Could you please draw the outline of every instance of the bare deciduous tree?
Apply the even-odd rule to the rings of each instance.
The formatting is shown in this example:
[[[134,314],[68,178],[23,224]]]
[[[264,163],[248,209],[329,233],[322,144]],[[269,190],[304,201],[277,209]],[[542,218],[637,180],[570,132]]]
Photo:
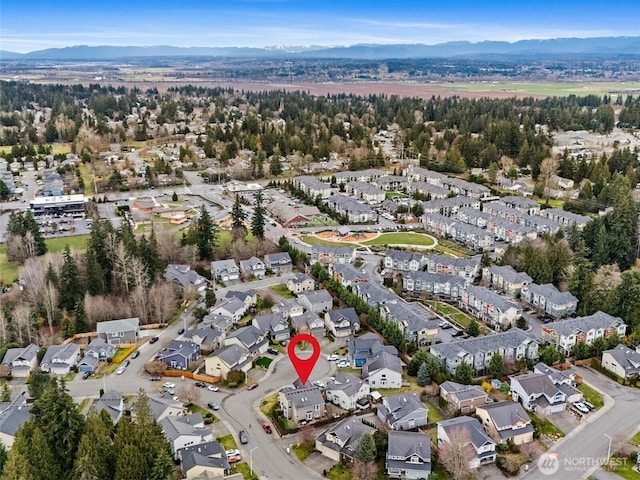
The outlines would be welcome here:
[[[43,301],[49,327],[50,334],[53,335],[53,324],[56,315],[59,296],[57,288],[50,282],[47,282],[43,292],[42,291]]]
[[[532,462],[536,460],[542,453],[542,449],[537,441],[531,441],[533,442],[526,443],[519,446],[520,453],[524,455],[528,462]]]
[[[633,448],[627,437],[623,434],[618,433],[612,436],[612,454],[616,454],[622,457],[627,457],[633,452]]]
[[[540,173],[538,179],[542,184],[544,189],[544,193],[547,205],[549,201],[551,182],[552,177],[556,174],[558,167],[558,160],[550,157],[543,160],[540,166]]]
[[[143,286],[137,285],[129,297],[133,315],[139,318],[140,322],[144,324],[148,323],[149,319],[150,308],[149,301],[150,300],[146,290]]]
[[[354,480],[369,479],[373,479],[377,477],[378,471],[378,465],[374,462],[367,462],[357,459],[352,462],[351,468],[351,478]]]
[[[176,308],[176,294],[174,285],[171,282],[161,281],[156,283],[149,289],[149,298],[151,313],[151,318],[154,323],[166,324],[167,322],[175,312]]]
[[[42,291],[44,290],[46,282],[45,279],[46,269],[46,265],[42,258],[30,258],[19,268],[19,276],[24,283],[26,296],[30,304],[34,309],[40,306],[42,301]]]
[[[198,402],[200,400],[201,394],[198,388],[193,384],[188,385],[184,385],[179,387],[176,393],[179,399],[183,404],[187,405],[191,405]]]
[[[4,309],[0,307],[0,341],[3,345],[8,342],[9,334],[9,323]]]
[[[28,305],[21,303],[14,308],[12,314],[15,326],[18,342],[23,345],[32,341],[33,339],[32,334],[31,315],[31,311]],[[26,342],[25,339],[25,334],[26,336]]]
[[[297,439],[298,439],[298,444],[304,446],[312,446],[315,442],[315,429],[310,425],[306,425],[301,427],[299,431]]]
[[[438,457],[440,462],[454,480],[461,480],[469,478],[472,473],[469,463],[473,458],[474,453],[470,445],[470,435],[468,429],[461,427],[457,427],[450,430],[448,434],[449,438],[449,442],[441,442],[438,447]]]

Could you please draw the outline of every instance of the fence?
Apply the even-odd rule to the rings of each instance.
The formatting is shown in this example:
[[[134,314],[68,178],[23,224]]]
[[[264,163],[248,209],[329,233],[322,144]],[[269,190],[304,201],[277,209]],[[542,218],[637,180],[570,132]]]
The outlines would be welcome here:
[[[123,343],[118,345],[119,351],[114,356],[112,360],[113,363],[120,363],[124,360],[137,348],[136,344],[127,343]]]
[[[161,375],[169,377],[182,377],[192,379],[197,381],[201,381],[209,383],[216,383],[220,382],[221,378],[219,377],[214,377],[206,375],[196,374],[188,371],[172,370],[167,370]]]

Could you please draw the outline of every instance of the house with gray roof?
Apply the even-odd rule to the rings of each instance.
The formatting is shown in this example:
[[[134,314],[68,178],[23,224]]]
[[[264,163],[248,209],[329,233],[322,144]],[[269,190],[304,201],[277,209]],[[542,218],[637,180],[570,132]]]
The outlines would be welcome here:
[[[603,351],[601,366],[624,380],[634,377],[638,377],[640,373],[640,346],[634,350],[622,344],[618,344],[615,348]]]
[[[122,393],[115,390],[108,390],[98,399],[94,399],[92,402],[92,407],[96,409],[96,413],[101,413],[103,410],[107,412],[114,425],[118,423],[124,413],[124,399]]]
[[[309,255],[309,261],[311,265],[315,264],[317,262],[323,265],[336,264],[351,264],[355,261],[356,251],[354,247],[350,246],[326,245],[317,244],[312,246]]]
[[[308,275],[304,273],[297,273],[294,277],[287,280],[286,284],[287,288],[291,293],[295,294],[299,294],[312,291],[315,287],[315,280]]]
[[[101,361],[106,361],[114,356],[117,350],[116,345],[108,344],[104,339],[100,337],[96,337],[85,347],[84,352],[84,357],[93,357]]]
[[[540,373],[531,373],[510,377],[510,385],[512,398],[514,402],[520,401],[524,408],[528,411],[546,415],[559,412],[564,411],[567,405],[567,396],[547,375]]]
[[[459,410],[463,414],[471,413],[475,412],[476,406],[485,404],[488,400],[488,396],[481,387],[474,385],[466,385],[451,381],[445,381],[440,386],[440,396],[455,407],[455,410]]]
[[[225,336],[225,332],[212,325],[206,326],[202,323],[195,329],[188,330],[183,334],[184,338],[199,345],[202,353],[202,351],[210,352],[220,347],[223,343]]]
[[[388,434],[388,447],[386,455],[385,467],[388,479],[416,480],[428,478],[431,472],[431,440],[429,434],[425,433],[420,433],[397,431],[390,431]]]
[[[180,401],[173,399],[173,395],[166,393],[161,394],[149,393],[147,396],[150,410],[152,415],[157,422],[167,416],[172,416],[183,415],[187,412],[184,406]],[[135,404],[131,406],[131,412],[135,417]]]
[[[83,373],[88,372],[93,373],[99,368],[100,360],[96,357],[84,355],[79,361],[77,365],[78,372]]]
[[[276,341],[288,340],[290,337],[290,330],[289,325],[285,317],[279,313],[273,313],[264,315],[256,316],[252,321],[252,325],[256,327],[262,334],[266,335],[273,340]]]
[[[186,447],[178,450],[182,472],[187,479],[204,478],[222,478],[228,475],[230,471],[230,467],[225,450],[217,440],[212,441]]]
[[[437,442],[439,446],[454,441],[462,441],[466,436],[469,448],[472,448],[474,454],[469,463],[469,468],[474,469],[478,468],[483,465],[495,462],[496,458],[496,442],[487,435],[479,421],[475,418],[465,416],[461,416],[444,420],[437,423]]]
[[[343,171],[334,173],[333,175],[336,179],[337,184],[353,182],[367,182],[369,183],[378,178],[384,176],[388,175],[388,172],[382,170],[376,169],[364,169],[366,170],[348,171]]]
[[[195,414],[178,416],[167,416],[159,421],[162,432],[169,443],[171,447],[171,452],[176,460],[178,457],[177,451],[186,447],[213,441],[214,439],[212,430],[204,424],[204,420],[200,412],[196,412]]]
[[[356,181],[347,183],[346,188],[347,193],[357,199],[370,204],[378,204],[385,200],[385,191],[377,186],[371,183]]]
[[[226,345],[236,344],[245,348],[254,356],[266,353],[269,344],[268,337],[253,325],[247,325],[236,330],[225,338],[224,343]]]
[[[266,268],[271,271],[275,274],[279,274],[290,273],[293,267],[291,258],[288,252],[276,252],[278,253],[265,254],[264,261]]]
[[[572,318],[554,322],[544,325],[542,329],[541,340],[554,346],[566,355],[570,355],[575,345],[581,341],[589,345],[597,338],[602,338],[606,339],[615,333],[620,337],[625,337],[627,326],[621,318],[612,316],[603,312],[599,311],[589,316]]]
[[[346,410],[356,410],[358,400],[367,398],[370,392],[370,386],[362,380],[349,373],[338,372],[327,384],[325,389],[327,402],[328,401]]]
[[[447,175],[415,165],[411,165],[411,167],[403,168],[402,174],[414,182],[426,182],[430,184],[439,186],[442,185],[442,181],[448,179]]]
[[[240,270],[243,275],[248,278],[252,277],[257,279],[261,279],[265,276],[266,270],[266,264],[260,259],[254,256],[246,260],[240,260]]]
[[[246,374],[252,367],[252,361],[254,357],[247,348],[236,343],[232,343],[224,346],[213,352],[205,358],[205,373],[208,375],[225,379],[230,371],[235,370],[242,371]]]
[[[506,297],[484,287],[468,284],[463,292],[459,302],[462,307],[467,311],[485,322],[496,330],[504,330],[512,326],[519,317],[522,316],[522,309],[519,304]]]
[[[117,345],[125,343],[136,343],[138,338],[140,337],[139,318],[135,317],[133,318],[129,318],[110,321],[105,321],[97,323],[97,330],[98,336],[104,340],[109,344],[113,345]]]
[[[273,313],[277,313],[283,316],[283,318],[292,318],[296,316],[301,315],[304,311],[304,307],[298,303],[295,299],[283,299],[273,305],[271,310]]]
[[[441,179],[441,183],[442,187],[449,190],[457,195],[478,199],[486,197],[490,195],[490,189],[482,185],[470,182],[460,179],[452,177],[448,177],[445,179]]]
[[[303,334],[301,333],[309,334],[317,338],[320,338],[326,336],[326,329],[324,320],[315,312],[307,310],[300,315],[291,318],[291,322],[292,326],[298,334]]]
[[[539,215],[541,210],[538,202],[529,198],[521,196],[506,196],[500,198],[500,202],[510,208],[513,208],[527,214],[532,215]]]
[[[284,417],[296,423],[307,422],[317,419],[322,418],[326,415],[325,401],[320,388],[313,385],[306,384],[298,388],[287,387],[280,390],[278,396],[279,403]]]
[[[38,366],[38,362],[37,355],[40,348],[34,344],[31,344],[26,347],[12,348],[7,350],[2,360],[2,365],[8,367],[12,377],[20,377],[18,378],[28,377]]]
[[[326,328],[335,338],[344,337],[348,337],[355,334],[360,328],[360,320],[354,308],[351,307],[343,309],[326,311],[324,315],[324,319]]]
[[[2,404],[2,408],[0,411],[0,440],[6,449],[10,449],[14,443],[16,434],[21,427],[31,418],[31,408],[33,404],[27,402],[24,394],[21,394],[10,402]]]
[[[493,236],[487,230],[471,225],[459,222],[453,222],[449,228],[449,237],[459,243],[477,251],[489,250],[494,246],[495,240]]]
[[[440,273],[432,273],[425,271],[420,271],[416,272],[408,272],[402,275],[403,290],[415,296],[425,295],[432,298],[442,298],[454,300],[460,299],[467,283],[466,279],[462,277]]]
[[[200,355],[200,345],[191,341],[183,340],[171,340],[165,349],[161,351],[157,355],[157,359],[165,364],[170,368],[182,370],[187,370],[190,366]]]
[[[525,272],[517,272],[511,265],[495,266],[496,265],[483,268],[483,280],[489,288],[493,288],[514,298],[519,298],[523,287],[532,283],[532,278]]]
[[[240,275],[240,270],[234,259],[225,259],[223,260],[212,261],[210,266],[212,279],[213,278],[217,279],[216,280],[225,282],[239,279]]]
[[[368,359],[362,368],[362,378],[370,387],[375,389],[380,388],[402,388],[402,363],[399,356],[383,351],[377,355]]]
[[[371,184],[375,185],[384,191],[395,191],[400,190],[406,187],[408,180],[406,177],[397,175],[386,175],[373,180],[372,180]]]
[[[372,222],[377,220],[377,214],[373,211],[369,205],[362,204],[353,198],[341,194],[337,194],[328,198],[325,202],[328,206],[339,214],[346,215],[350,223],[355,223],[353,224]]]
[[[218,300],[215,305],[211,308],[210,313],[224,316],[230,318],[232,324],[234,324],[241,320],[246,313],[248,308],[245,302],[235,297],[225,297],[225,298]]]
[[[423,223],[426,230],[430,232],[446,238],[450,236],[452,228],[458,223],[454,218],[436,213],[431,213],[423,218]]]
[[[398,356],[398,351],[393,345],[385,346],[381,337],[373,332],[370,332],[358,337],[347,339],[347,350],[350,361],[354,368],[361,368],[369,359],[378,355],[385,351],[393,355]]]
[[[201,323],[202,327],[206,327],[213,328],[219,330],[225,334],[229,331],[234,324],[234,320],[232,316],[228,316],[220,313],[208,313],[203,319]]]
[[[569,292],[561,292],[551,283],[540,285],[532,283],[523,286],[521,290],[521,297],[523,302],[539,311],[557,319],[572,315],[576,312],[578,299]]]
[[[479,199],[475,198],[458,196],[456,197],[433,200],[422,202],[426,218],[431,214],[436,213],[444,216],[451,217],[457,215],[458,210],[466,207],[475,209],[479,211],[481,203]]]
[[[380,313],[383,319],[387,321],[392,321],[396,323],[406,339],[409,343],[413,342],[419,347],[434,343],[437,341],[439,322],[434,320],[435,318],[434,314],[420,303],[409,303],[402,301],[397,301],[399,302],[386,304],[380,307]]]
[[[323,455],[337,462],[343,460],[352,461],[356,449],[363,435],[372,435],[376,430],[375,428],[363,423],[361,419],[355,416],[351,416],[342,420],[319,435],[316,439],[315,448]]]
[[[476,414],[479,418],[482,425],[485,430],[494,441],[499,444],[505,444],[508,440],[512,440],[515,445],[519,445],[533,441],[534,427],[530,418],[523,408],[521,404],[508,401],[501,401],[503,402],[490,403],[476,408]]]
[[[378,308],[387,303],[394,303],[398,301],[399,297],[387,288],[374,282],[368,282],[364,283],[358,283],[355,285],[354,292],[370,306]]]
[[[442,273],[452,275],[456,275],[471,281],[473,281],[479,272],[482,257],[480,254],[467,259],[465,258],[456,258],[435,254],[427,257],[426,270],[431,273]]]
[[[427,200],[436,199],[445,199],[449,197],[450,191],[446,189],[436,185],[426,182],[419,181],[421,182],[412,182],[407,185],[407,193],[413,194],[416,192],[420,193],[426,196]]]
[[[324,199],[329,197],[331,194],[331,188],[329,184],[319,181],[317,178],[309,176],[297,176],[299,177],[294,177],[292,181],[295,186],[306,194],[313,198],[319,196]]]
[[[510,361],[515,361],[523,358],[535,361],[538,357],[538,344],[535,336],[516,328],[486,336],[474,337],[461,341],[430,345],[430,353],[440,361],[452,375],[461,361],[469,364],[478,375],[487,371],[492,356],[497,354]]]
[[[80,349],[78,345],[73,343],[70,343],[65,345],[53,345],[49,346],[41,362],[40,368],[42,372],[58,375],[67,375],[71,370],[71,368],[78,364],[80,357]]]
[[[385,254],[384,261],[384,269],[405,272],[413,271],[413,272],[422,270],[425,264],[425,257],[423,253],[392,249],[388,249]]]
[[[568,228],[574,226],[581,230],[591,221],[591,217],[577,214],[562,209],[554,208],[549,208],[547,209],[541,209],[539,216],[545,217],[558,223],[564,227],[562,228]]]
[[[188,265],[178,264],[169,264],[166,268],[164,274],[165,279],[173,282],[183,289],[190,287],[194,288],[198,293],[206,290],[208,283],[207,279],[199,274]]]
[[[331,309],[333,305],[333,298],[326,289],[321,289],[307,292],[297,298],[297,302],[307,310],[316,313],[320,313],[325,312]]]
[[[251,290],[242,291],[234,290],[227,290],[224,299],[228,299],[235,298],[239,300],[244,303],[244,305],[247,310],[257,305],[257,294],[256,290],[251,289]]]
[[[384,397],[381,404],[377,406],[377,417],[384,423],[386,427],[392,430],[408,430],[427,425],[427,421],[428,409],[420,400],[418,396],[415,392],[410,392],[388,397]]]
[[[334,264],[329,266],[328,270],[335,280],[341,283],[342,286],[349,287],[357,283],[366,283],[370,281],[369,275],[356,268],[350,264]]]

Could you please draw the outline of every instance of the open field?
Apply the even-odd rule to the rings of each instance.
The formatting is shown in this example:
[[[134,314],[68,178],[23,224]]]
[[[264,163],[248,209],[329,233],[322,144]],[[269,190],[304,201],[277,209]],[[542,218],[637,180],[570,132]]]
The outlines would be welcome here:
[[[397,245],[401,244],[406,245],[433,246],[435,243],[434,239],[429,235],[417,233],[409,233],[402,232],[398,233],[384,233],[369,241],[362,242],[362,245]]]

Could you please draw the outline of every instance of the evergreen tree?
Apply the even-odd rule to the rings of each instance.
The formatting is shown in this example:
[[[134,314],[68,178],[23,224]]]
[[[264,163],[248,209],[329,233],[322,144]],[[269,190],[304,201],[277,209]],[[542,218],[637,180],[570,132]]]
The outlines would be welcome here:
[[[466,330],[466,333],[471,336],[476,337],[480,335],[480,330],[479,323],[474,319],[472,319],[468,326]]]
[[[2,386],[2,390],[0,394],[0,401],[3,402],[10,402],[11,400],[11,391],[9,387],[8,381],[4,381]]]
[[[255,200],[256,204],[251,224],[251,230],[254,237],[261,240],[264,239],[264,227],[266,222],[264,217],[265,213],[264,207],[262,206],[263,200],[262,192],[260,191],[255,195]]]
[[[178,200],[178,196],[176,192],[174,191],[172,195],[172,200],[173,202],[177,202]]]
[[[14,443],[8,454],[2,475],[2,480],[46,480],[68,478],[61,468],[61,459],[57,458],[43,431],[37,425],[33,419],[23,424],[16,434]]]
[[[87,332],[88,328],[86,315],[84,305],[84,300],[79,300],[75,307],[75,333],[83,333]]]
[[[0,441],[0,475],[2,474],[4,467],[5,464],[7,460],[8,454],[8,452],[3,442]]]
[[[91,295],[97,295],[106,293],[105,278],[105,274],[98,260],[96,253],[90,246],[85,253],[85,275],[87,290]]]
[[[212,289],[207,289],[205,292],[205,305],[207,308],[211,308],[216,302],[217,301],[215,293]]]
[[[495,354],[491,356],[489,367],[489,371],[493,378],[500,379],[504,374],[504,362],[502,356],[499,354]]]
[[[270,171],[271,175],[277,177],[281,175],[283,170],[282,168],[282,164],[279,155],[274,155],[271,161],[270,166]]]
[[[115,467],[115,471],[114,480],[121,480],[146,479],[150,478],[150,473],[147,467],[147,463],[143,454],[135,445],[129,444],[125,444],[122,449],[118,451]]]
[[[417,376],[419,370],[422,364],[426,362],[429,357],[428,351],[424,350],[417,350],[413,356],[407,367],[407,371],[408,375],[413,376]]]
[[[473,377],[473,371],[471,366],[466,362],[462,362],[456,367],[454,375],[454,381],[463,384],[467,385],[471,384]]]
[[[239,194],[236,194],[234,203],[231,212],[232,225],[232,229],[241,228],[245,227],[244,223],[246,219],[246,214],[243,209],[240,200]]]
[[[372,434],[366,434],[362,435],[354,453],[354,458],[360,460],[364,462],[371,462],[375,461],[377,451],[375,442]]]
[[[84,291],[80,274],[77,264],[72,256],[68,244],[64,250],[63,257],[64,259],[60,276],[60,298],[59,305],[61,309],[72,310],[76,304],[84,296]]]
[[[431,383],[431,377],[429,371],[429,365],[425,361],[419,368],[417,374],[417,382],[419,386],[423,387]]]
[[[395,322],[386,322],[381,332],[386,341],[397,348],[401,352],[406,352],[406,341],[404,336],[402,332],[398,326]]]
[[[186,238],[186,242],[190,244],[192,243],[197,245],[198,255],[201,260],[212,260],[213,254],[217,239],[217,227],[203,204],[199,210],[199,217],[192,225]]]
[[[109,427],[104,421],[102,416],[92,409],[86,420],[84,432],[80,440],[74,463],[73,480],[89,480],[112,479],[114,475],[115,452],[112,438],[113,430],[113,426]]]
[[[62,336],[66,339],[72,337],[75,333],[75,326],[72,319],[68,316],[65,315],[62,321],[61,326],[61,332]]]

